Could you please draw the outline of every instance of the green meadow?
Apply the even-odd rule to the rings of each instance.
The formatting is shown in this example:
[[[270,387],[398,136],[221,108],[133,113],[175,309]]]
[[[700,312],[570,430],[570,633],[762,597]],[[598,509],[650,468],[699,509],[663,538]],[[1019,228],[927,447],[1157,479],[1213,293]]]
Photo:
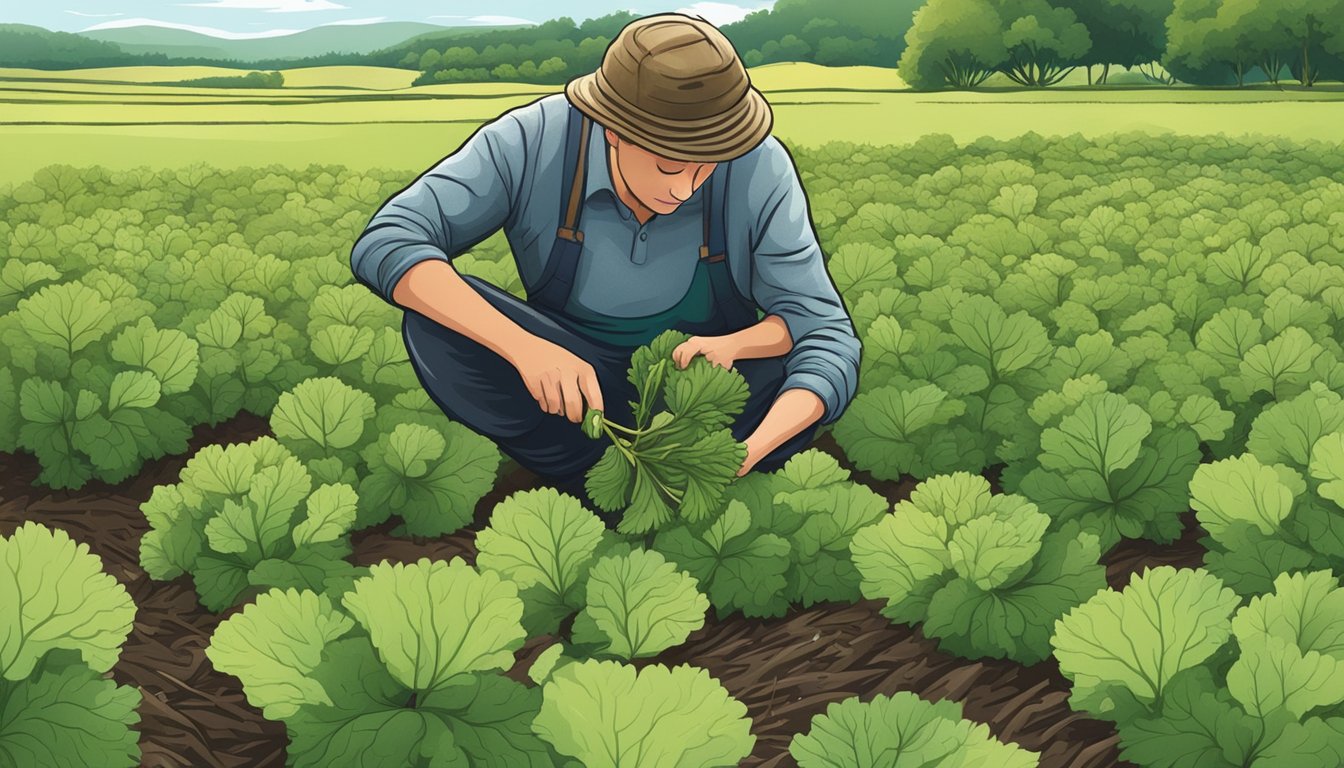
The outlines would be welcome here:
[[[326,67],[286,70],[283,89],[185,88],[172,82],[237,72],[216,67],[127,67],[56,72],[26,69],[0,69],[0,183],[25,179],[46,164],[173,167],[204,160],[216,166],[341,164],[357,168],[380,167],[423,170],[454,150],[477,126],[507,110],[558,90],[555,86],[497,83],[452,84],[410,87],[413,71],[378,67]],[[1075,73],[1065,86],[1044,90],[1005,87],[931,93],[909,91],[892,69],[779,64],[751,69],[753,80],[775,107],[775,135],[790,145],[815,145],[835,140],[872,144],[904,144],[929,134],[944,133],[962,142],[986,135],[1004,139],[1030,132],[1048,135],[1079,133],[1090,137],[1117,132],[1244,135],[1337,141],[1344,118],[1344,87],[1218,89],[1130,85],[1087,88],[1084,73]]]

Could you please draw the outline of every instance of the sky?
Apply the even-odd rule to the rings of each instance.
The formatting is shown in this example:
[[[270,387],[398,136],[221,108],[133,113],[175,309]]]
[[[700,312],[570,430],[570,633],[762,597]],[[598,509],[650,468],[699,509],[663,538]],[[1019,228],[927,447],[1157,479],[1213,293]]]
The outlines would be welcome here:
[[[39,2],[0,3],[0,22],[30,24],[57,31],[74,32],[145,24],[181,28],[215,36],[237,39],[282,35],[329,24],[362,24],[386,21],[416,21],[447,26],[536,23],[560,16],[569,16],[577,22],[621,10],[642,14],[676,11],[698,15],[719,26],[740,19],[749,12],[773,6],[775,0],[559,0],[550,3],[533,0],[440,0],[429,2],[422,0],[43,0]]]

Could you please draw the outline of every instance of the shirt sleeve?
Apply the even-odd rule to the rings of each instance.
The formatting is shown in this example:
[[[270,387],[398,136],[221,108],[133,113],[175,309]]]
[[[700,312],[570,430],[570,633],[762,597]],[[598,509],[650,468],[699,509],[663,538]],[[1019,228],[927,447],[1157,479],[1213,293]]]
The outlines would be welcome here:
[[[850,317],[825,266],[825,262],[812,225],[806,197],[794,163],[782,144],[773,137],[766,137],[753,164],[747,167],[745,198],[752,222],[747,241],[751,254],[751,289],[753,297],[767,314],[777,315],[787,324],[794,346],[785,360],[785,379],[780,389],[801,388],[816,393],[824,403],[823,425],[838,420],[856,393],[861,347]]]
[[[503,226],[514,208],[522,185],[522,171],[528,151],[522,113],[517,109],[481,126],[457,151],[449,155],[383,204],[352,247],[349,264],[356,279],[391,304],[394,287],[413,265],[429,259],[451,260]]]

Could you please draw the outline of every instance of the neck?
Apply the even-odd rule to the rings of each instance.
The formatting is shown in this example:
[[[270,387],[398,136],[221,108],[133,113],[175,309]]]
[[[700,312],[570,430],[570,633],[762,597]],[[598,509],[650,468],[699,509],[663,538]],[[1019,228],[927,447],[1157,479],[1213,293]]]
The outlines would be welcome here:
[[[620,171],[614,146],[607,146],[608,164],[613,185],[619,200],[629,208],[641,225],[645,223],[655,215],[654,211],[648,208],[641,203],[627,185]]]

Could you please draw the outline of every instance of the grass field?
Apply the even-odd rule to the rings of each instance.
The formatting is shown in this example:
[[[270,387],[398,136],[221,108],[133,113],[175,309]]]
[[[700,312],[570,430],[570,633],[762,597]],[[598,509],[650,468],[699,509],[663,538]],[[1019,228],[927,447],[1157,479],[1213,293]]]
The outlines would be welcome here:
[[[222,165],[341,163],[355,168],[384,167],[421,171],[456,149],[477,126],[507,110],[558,90],[553,86],[495,83],[409,87],[414,71],[372,67],[324,67],[287,70],[283,89],[223,89],[149,85],[237,71],[206,67],[131,67],[57,72],[0,68],[0,183],[25,179],[44,165],[179,166],[202,160]],[[895,70],[872,67],[827,68],[809,64],[781,64],[754,68],[751,75],[775,108],[775,135],[792,145],[816,145],[833,139],[874,144],[909,142],[930,133],[945,133],[962,142],[984,135],[1008,138],[1026,133],[1098,135],[1126,131],[1275,136],[1336,141],[1344,121],[1344,89],[1336,85],[1305,89],[1260,87],[1241,90],[1116,86],[1105,89],[1063,88],[1044,90],[1001,88],[970,92],[919,93],[906,90]]]

